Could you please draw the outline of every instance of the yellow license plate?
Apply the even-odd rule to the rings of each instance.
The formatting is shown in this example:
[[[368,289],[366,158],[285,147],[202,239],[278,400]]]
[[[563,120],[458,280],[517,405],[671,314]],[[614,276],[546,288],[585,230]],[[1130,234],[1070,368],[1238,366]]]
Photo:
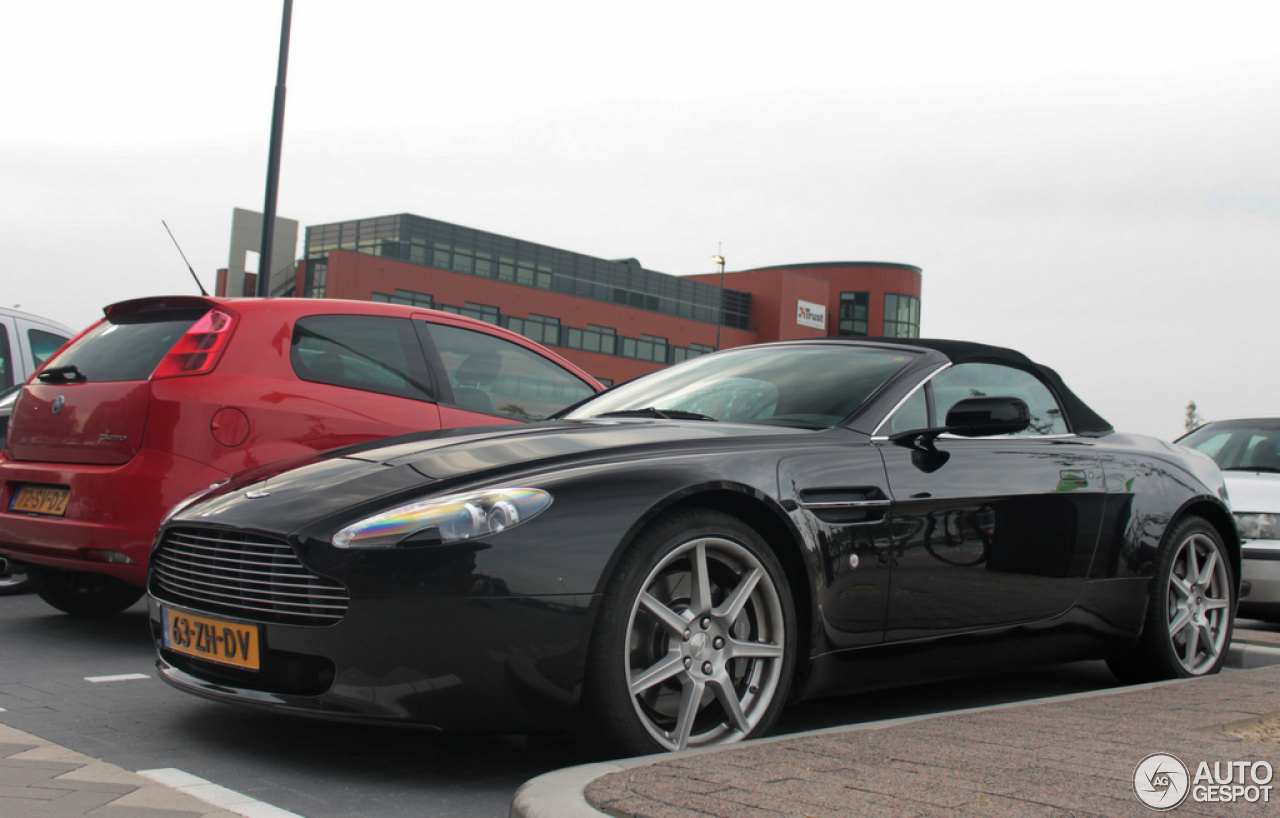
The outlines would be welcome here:
[[[163,645],[176,652],[192,657],[252,670],[260,670],[259,631],[257,626],[192,614],[162,607]]]
[[[69,488],[58,486],[32,485],[21,485],[16,491],[10,506],[12,511],[54,516],[64,516],[69,498]]]

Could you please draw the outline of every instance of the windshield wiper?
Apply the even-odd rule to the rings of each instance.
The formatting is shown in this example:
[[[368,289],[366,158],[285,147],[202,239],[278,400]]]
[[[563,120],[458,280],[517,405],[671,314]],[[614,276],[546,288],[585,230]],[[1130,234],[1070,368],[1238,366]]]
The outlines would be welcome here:
[[[1265,473],[1280,473],[1280,468],[1264,466],[1239,466],[1237,467],[1231,467],[1223,469],[1223,471],[1260,472]]]
[[[654,407],[636,408],[638,409],[620,410],[603,413],[595,417],[649,417],[666,419],[689,420],[698,420],[717,421],[714,417],[698,413],[675,409],[661,409]]]
[[[63,366],[47,368],[38,373],[37,379],[46,383],[57,381],[63,383],[81,383],[87,381],[87,377],[73,364]]]

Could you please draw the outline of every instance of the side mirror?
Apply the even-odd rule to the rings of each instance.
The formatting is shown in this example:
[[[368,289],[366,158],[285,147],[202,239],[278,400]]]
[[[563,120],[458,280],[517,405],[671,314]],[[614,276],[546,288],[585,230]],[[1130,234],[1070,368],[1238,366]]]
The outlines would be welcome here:
[[[961,400],[951,407],[947,413],[945,424],[947,432],[966,437],[981,437],[1017,433],[1029,427],[1031,420],[1029,406],[1020,398],[996,396],[992,397],[977,397]]]

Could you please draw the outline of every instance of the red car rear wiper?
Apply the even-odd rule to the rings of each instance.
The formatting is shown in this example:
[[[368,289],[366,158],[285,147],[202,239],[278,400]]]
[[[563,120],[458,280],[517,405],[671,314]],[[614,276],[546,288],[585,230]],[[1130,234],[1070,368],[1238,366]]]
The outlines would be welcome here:
[[[73,364],[63,366],[46,368],[40,371],[36,378],[42,382],[81,383],[89,379]]]

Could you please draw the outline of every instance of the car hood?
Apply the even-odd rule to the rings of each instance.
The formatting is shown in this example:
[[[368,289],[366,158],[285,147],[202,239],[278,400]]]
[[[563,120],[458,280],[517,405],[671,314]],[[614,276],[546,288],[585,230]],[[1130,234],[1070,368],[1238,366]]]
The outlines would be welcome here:
[[[805,434],[812,431],[788,429],[782,427],[697,421],[599,419],[584,421],[560,422],[513,427],[479,434],[451,433],[343,453],[346,457],[393,466],[408,465],[427,478],[443,480],[522,463],[532,465],[542,462],[577,458],[585,455],[603,457],[626,455],[628,450],[686,446],[702,442],[710,443],[732,438]]]
[[[341,449],[245,473],[170,515],[175,523],[233,525],[287,533],[335,514],[377,508],[386,498],[430,491],[445,491],[462,482],[494,479],[516,466],[522,471],[547,469],[587,460],[624,462],[673,450],[682,453],[744,437],[790,439],[815,432],[780,427],[709,422],[629,419],[558,422],[498,427],[482,433],[454,431],[402,437]]]
[[[1224,477],[1228,490],[1232,511],[1239,512],[1280,513],[1280,474],[1265,472],[1239,471],[1224,471]]]

